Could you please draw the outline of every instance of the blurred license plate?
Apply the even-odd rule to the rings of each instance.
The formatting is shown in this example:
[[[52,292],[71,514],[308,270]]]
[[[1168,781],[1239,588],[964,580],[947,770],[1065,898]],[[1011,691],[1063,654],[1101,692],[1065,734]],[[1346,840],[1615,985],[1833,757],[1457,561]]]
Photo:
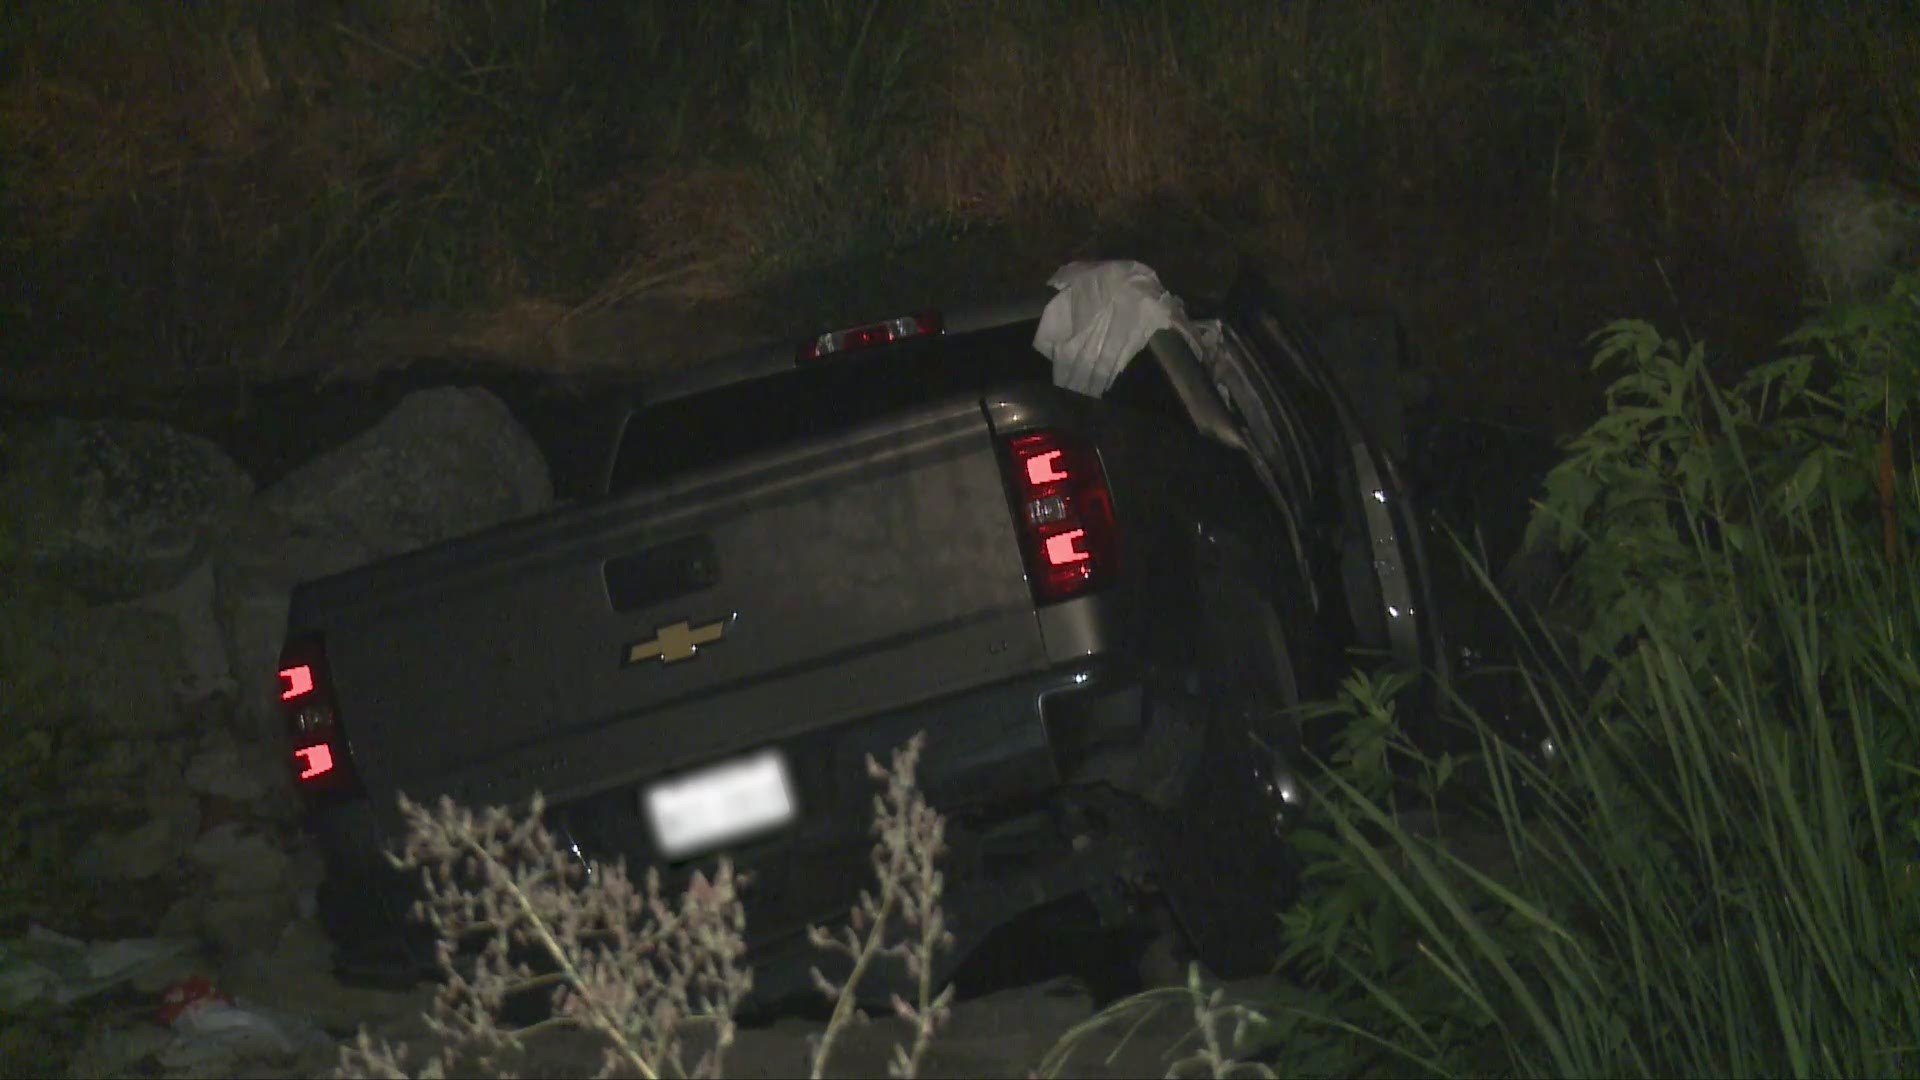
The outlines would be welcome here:
[[[704,849],[719,846],[789,824],[796,816],[791,784],[784,761],[777,751],[769,750],[752,756],[733,760],[650,786],[645,795],[645,805],[658,849],[669,858],[677,858]]]

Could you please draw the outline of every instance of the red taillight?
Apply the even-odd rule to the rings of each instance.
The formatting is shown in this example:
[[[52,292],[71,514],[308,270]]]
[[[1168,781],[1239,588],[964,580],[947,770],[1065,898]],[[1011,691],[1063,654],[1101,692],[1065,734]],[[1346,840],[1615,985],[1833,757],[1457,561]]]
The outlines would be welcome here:
[[[281,670],[278,674],[284,685],[281,694],[281,701],[290,701],[310,694],[314,688],[311,665],[302,664]]]
[[[1085,537],[1085,530],[1076,529],[1069,532],[1057,534],[1046,538],[1043,545],[1046,561],[1050,567],[1062,567],[1089,560],[1091,555],[1077,546]]]
[[[1112,580],[1117,560],[1117,529],[1110,495],[1100,463],[1091,450],[1072,439],[1054,432],[1042,431],[1011,437],[1007,442],[1013,500],[1035,599],[1043,603],[1063,600],[1092,591]]]
[[[800,347],[798,359],[802,362],[818,360],[831,355],[862,350],[914,338],[938,336],[942,331],[942,321],[938,312],[924,311],[876,323],[826,333]]]
[[[302,637],[289,642],[283,651],[278,674],[281,685],[280,697],[292,741],[292,754],[296,780],[303,790],[322,793],[356,787],[348,746],[333,702],[322,643],[317,637]]]
[[[1069,474],[1059,470],[1058,461],[1064,455],[1064,451],[1052,450],[1030,457],[1024,465],[1029,484],[1036,487],[1069,479]]]
[[[300,748],[294,751],[295,760],[302,766],[297,778],[303,781],[312,780],[333,772],[335,765],[331,749],[326,743]]]

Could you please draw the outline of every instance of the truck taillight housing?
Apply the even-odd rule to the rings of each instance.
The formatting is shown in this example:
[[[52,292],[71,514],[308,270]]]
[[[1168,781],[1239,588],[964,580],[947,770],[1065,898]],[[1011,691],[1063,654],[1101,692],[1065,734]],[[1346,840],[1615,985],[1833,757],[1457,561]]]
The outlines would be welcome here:
[[[324,648],[319,637],[305,637],[289,641],[282,652],[278,675],[280,685],[279,698],[289,731],[293,769],[297,785],[306,792],[343,792],[357,789],[357,779],[328,678]]]
[[[820,360],[834,355],[861,351],[905,340],[939,336],[943,328],[941,314],[930,310],[902,316],[880,322],[823,333],[813,340],[805,343],[799,348],[798,361],[803,363]]]
[[[1088,446],[1059,432],[1044,430],[1013,436],[1006,441],[1010,491],[1031,585],[1037,603],[1057,602],[1092,592],[1112,580],[1117,568],[1117,530],[1110,492],[1098,458]]]

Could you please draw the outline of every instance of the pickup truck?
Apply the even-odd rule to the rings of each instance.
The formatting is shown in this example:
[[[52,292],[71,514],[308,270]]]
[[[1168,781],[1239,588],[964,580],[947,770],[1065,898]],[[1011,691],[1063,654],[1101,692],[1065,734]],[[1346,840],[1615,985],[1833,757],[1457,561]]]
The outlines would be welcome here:
[[[924,730],[921,787],[948,818],[947,907],[956,963],[998,926],[1060,898],[1087,896],[1116,921],[1160,904],[1200,959],[1224,976],[1264,967],[1278,951],[1276,917],[1297,880],[1285,826],[1299,809],[1301,736],[1286,710],[1329,689],[1359,662],[1444,671],[1413,511],[1374,422],[1391,407],[1390,356],[1321,355],[1337,334],[1305,331],[1259,278],[1246,275],[1209,314],[1213,345],[1161,329],[1098,397],[1062,389],[1034,340],[1048,298],[992,309],[925,311],[715,362],[650,387],[624,420],[595,499],[302,585],[293,595],[280,673],[298,782],[329,869],[320,904],[345,977],[431,972],[430,944],[407,918],[411,893],[380,856],[400,835],[395,795],[504,806],[544,792],[551,827],[581,858],[659,867],[669,880],[723,851],[750,874],[749,937],[762,995],[806,987],[805,927],[842,918],[866,880],[872,786],[862,764]]]

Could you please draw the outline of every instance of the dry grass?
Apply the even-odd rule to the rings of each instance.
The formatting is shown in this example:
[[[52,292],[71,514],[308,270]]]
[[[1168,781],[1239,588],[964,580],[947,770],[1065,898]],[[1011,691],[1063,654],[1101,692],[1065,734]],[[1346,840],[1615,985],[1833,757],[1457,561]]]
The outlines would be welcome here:
[[[581,862],[545,829],[538,796],[524,815],[496,807],[476,813],[444,800],[432,808],[400,800],[409,831],[394,865],[420,875],[425,897],[417,912],[434,927],[443,982],[423,1020],[430,1038],[412,1046],[362,1032],[340,1048],[335,1076],[395,1078],[585,1070],[582,1046],[552,1038],[566,1032],[585,1034],[599,1052],[599,1076],[723,1076],[738,1031],[734,1016],[753,989],[753,973],[743,963],[752,882],[721,856],[710,873],[694,872],[680,893],[670,896],[654,868],[636,886],[624,863]],[[844,1039],[870,1019],[855,1004],[857,991],[878,962],[893,961],[906,976],[907,994],[894,993],[889,1011],[902,1038],[886,1061],[890,1078],[916,1077],[953,1016],[954,988],[935,984],[936,959],[954,946],[944,915],[946,820],[925,798],[916,781],[925,733],[896,748],[885,766],[869,755],[866,770],[879,789],[873,801],[872,891],[863,891],[843,925],[808,931],[814,948],[843,962],[844,980],[835,982],[815,967],[812,980],[833,1008],[822,1030],[808,1039],[805,1065],[812,1080],[831,1074]],[[1262,1016],[1203,980],[1196,966],[1186,987],[1144,994],[1123,1008],[1135,1031],[1153,1014],[1173,1008],[1192,1016],[1193,1032],[1168,1055],[1167,1076],[1274,1076],[1270,1066],[1239,1060]],[[1109,1017],[1075,1026],[1035,1066],[1056,1076]],[[525,1021],[529,996],[552,1004],[544,1019]]]
[[[591,1033],[603,1047],[600,1076],[721,1076],[736,1033],[735,1015],[753,989],[753,974],[746,965],[746,878],[723,855],[711,874],[696,871],[678,897],[666,894],[657,867],[636,887],[623,863],[582,865],[545,829],[538,796],[524,816],[496,807],[477,814],[444,799],[435,808],[400,800],[409,831],[395,865],[419,873],[425,896],[418,913],[434,927],[443,981],[426,1021],[440,1045],[410,1074],[411,1048],[362,1033],[342,1048],[337,1075],[395,1077],[489,1074],[534,1061],[540,1036],[565,1029]],[[868,757],[868,774],[882,785],[873,820],[876,893],[864,894],[841,935],[814,929],[815,944],[853,960],[851,975],[839,985],[813,973],[835,1010],[809,1061],[811,1077],[824,1076],[838,1035],[863,1018],[854,1004],[855,990],[874,959],[899,956],[920,986],[915,1001],[894,998],[894,1011],[913,1026],[913,1045],[897,1048],[889,1074],[911,1078],[948,1014],[953,991],[930,984],[935,955],[952,946],[942,917],[944,820],[919,791],[916,776],[924,735],[895,749],[888,767]],[[551,1005],[551,1015],[531,1023],[515,1025],[507,1015],[512,1003],[534,995]]]
[[[934,137],[919,141],[903,164],[902,189],[912,205],[925,213],[961,219],[1013,220],[1026,208],[1062,204],[1112,207],[1156,193],[1192,187],[1209,162],[1201,143],[1219,121],[1206,117],[1177,73],[1156,60],[1156,44],[1137,28],[1085,17],[1044,35],[1003,15],[986,15],[962,33],[956,25],[948,61],[930,75],[925,108]],[[1059,39],[1080,43],[1062,56]]]
[[[521,298],[595,311],[641,296],[699,302],[740,296],[775,278],[984,225],[1043,230],[1062,220],[1127,221],[1150,203],[1205,207],[1242,244],[1283,264],[1313,265],[1332,288],[1370,290],[1443,326],[1464,317],[1431,266],[1449,250],[1485,250],[1508,277],[1476,289],[1530,294],[1540,278],[1537,252],[1585,285],[1536,317],[1585,330],[1655,278],[1653,264],[1734,263],[1749,277],[1789,272],[1776,241],[1797,179],[1833,163],[1898,183],[1920,169],[1920,36],[1902,29],[1900,2],[1877,0],[1839,8],[1774,0],[1662,0],[1517,7],[1492,0],[1096,5],[1073,0],[720,2],[578,12],[533,0],[474,6],[422,0],[344,13],[226,2],[188,6],[28,0],[0,45],[12,63],[0,93],[4,207],[20,272],[1,298],[25,356],[73,349],[193,367],[272,355],[356,313],[498,305]],[[1495,294],[1470,319],[1516,318]]]

